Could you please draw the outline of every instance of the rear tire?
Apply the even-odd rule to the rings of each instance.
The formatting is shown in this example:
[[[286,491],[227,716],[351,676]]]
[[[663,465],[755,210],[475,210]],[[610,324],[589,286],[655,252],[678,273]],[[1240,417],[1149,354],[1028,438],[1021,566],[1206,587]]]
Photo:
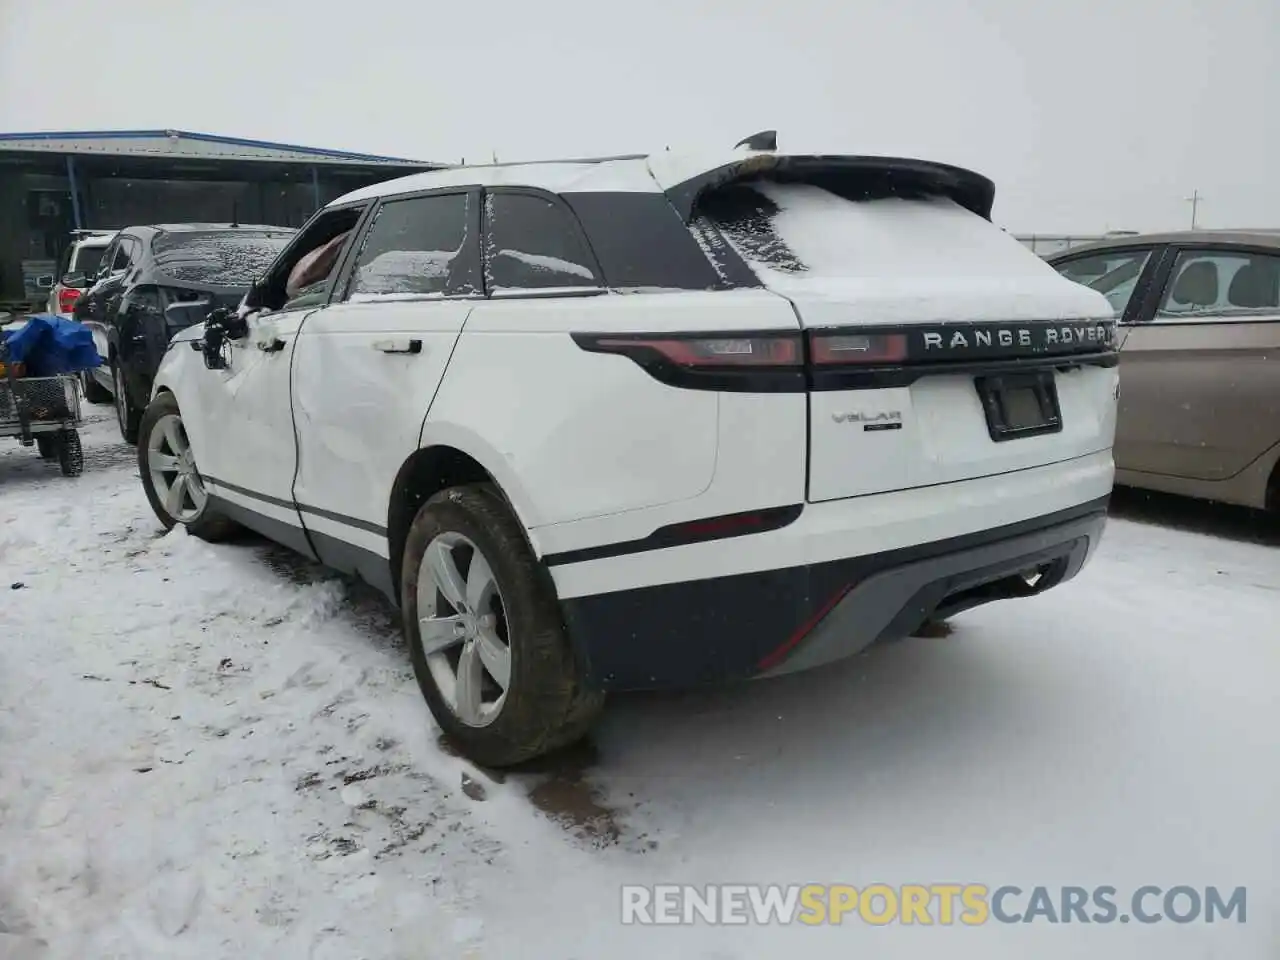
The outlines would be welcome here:
[[[118,362],[112,359],[112,375],[115,392],[114,401],[118,423],[124,442],[134,446],[138,441],[142,415],[133,405],[129,397],[123,371]]]
[[[408,531],[401,573],[403,627],[418,684],[438,725],[469,759],[484,766],[506,768],[576,742],[586,734],[603,708],[605,694],[585,688],[570,645],[551,578],[534,556],[517,521],[495,490],[487,485],[469,485],[440,491],[420,508]],[[433,571],[440,569],[439,553],[449,556],[449,569],[458,574],[464,593],[461,605],[450,602]],[[463,693],[463,661],[475,647],[466,676],[476,672],[474,699]],[[431,649],[424,647],[424,619]],[[456,640],[448,634],[448,627],[456,627]],[[504,655],[495,661],[495,649]]]
[[[138,463],[145,494],[154,512],[167,531],[180,523],[193,535],[212,542],[226,539],[236,532],[236,524],[211,506],[186,436],[176,398],[171,393],[160,393],[149,406],[141,419],[139,435],[144,439],[138,445]]]

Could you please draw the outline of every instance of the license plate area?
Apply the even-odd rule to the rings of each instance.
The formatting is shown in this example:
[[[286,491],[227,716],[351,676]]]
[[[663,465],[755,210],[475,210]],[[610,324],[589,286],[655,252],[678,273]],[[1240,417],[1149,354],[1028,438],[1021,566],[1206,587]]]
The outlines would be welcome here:
[[[984,410],[989,434],[993,442],[1001,442],[1062,431],[1062,421],[1054,371],[1047,370],[1027,373],[975,377],[975,385]]]

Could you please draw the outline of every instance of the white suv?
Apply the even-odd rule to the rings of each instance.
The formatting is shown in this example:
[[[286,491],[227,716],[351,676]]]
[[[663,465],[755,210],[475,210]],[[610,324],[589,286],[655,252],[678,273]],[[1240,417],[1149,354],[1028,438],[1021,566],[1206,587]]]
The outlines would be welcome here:
[[[1071,282],[989,221],[994,185],[966,170],[909,159],[789,155],[754,149],[702,160],[673,155],[451,168],[359,189],[317,213],[233,314],[218,311],[171,342],[139,434],[140,477],[160,521],[215,539],[239,523],[379,587],[399,605],[419,684],[439,724],[479,763],[506,766],[581,736],[611,690],[684,686],[780,674],[828,663],[983,602],[1038,593],[1075,575],[1100,541],[1112,482],[1117,379],[1113,313],[1103,296]],[[298,286],[338,246],[329,274]]]
[[[75,303],[91,283],[91,279],[97,272],[102,255],[114,237],[115,231],[94,231],[80,230],[73,233],[76,238],[65,253],[61,271],[57,277],[48,278],[51,284],[46,304],[46,311],[69,319],[73,316]]]

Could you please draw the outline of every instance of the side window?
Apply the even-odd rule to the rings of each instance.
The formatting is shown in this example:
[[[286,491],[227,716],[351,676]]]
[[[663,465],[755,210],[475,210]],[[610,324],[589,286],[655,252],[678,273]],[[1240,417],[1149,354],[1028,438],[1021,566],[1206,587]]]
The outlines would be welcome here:
[[[1057,264],[1056,269],[1066,278],[1102,293],[1110,303],[1118,318],[1123,318],[1135,291],[1152,251],[1125,249],[1078,258]]]
[[[249,304],[251,308],[264,308],[271,311],[310,308],[321,306],[328,302],[332,281],[346,244],[362,215],[364,207],[351,207],[324,211],[313,219],[297,234],[269,267],[265,281],[251,290]]]
[[[130,238],[121,238],[119,245],[116,250],[111,266],[112,272],[120,272],[128,269],[138,245]]]
[[[1157,313],[1157,319],[1170,320],[1218,316],[1235,317],[1243,315],[1280,313],[1280,257],[1243,251],[1237,252],[1184,250],[1179,254]]]
[[[571,214],[562,206],[539,196],[517,193],[494,192],[487,195],[485,206],[485,281],[489,291],[595,287],[601,286],[591,255]]]
[[[115,239],[107,248],[98,264],[95,274],[93,275],[95,280],[99,280],[108,276],[111,271],[113,263],[121,248],[121,240]]]
[[[478,293],[466,277],[456,277],[456,269],[466,256],[469,194],[458,193],[420,197],[383,202],[374,216],[357,255],[348,290],[348,299],[354,302],[385,296],[442,296],[448,293]]]

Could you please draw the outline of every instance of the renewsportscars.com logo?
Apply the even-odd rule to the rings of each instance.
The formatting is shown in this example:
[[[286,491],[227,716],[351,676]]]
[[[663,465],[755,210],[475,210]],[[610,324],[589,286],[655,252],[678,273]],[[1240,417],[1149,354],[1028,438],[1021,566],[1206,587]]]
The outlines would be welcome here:
[[[982,926],[991,922],[1006,924],[1216,923],[1222,921],[1246,922],[1246,887],[1235,887],[1228,892],[1215,886],[1143,886],[1124,896],[1111,886],[1018,887],[1017,885],[953,884],[874,884],[861,888],[848,885],[667,885],[622,887],[622,923],[627,924],[777,924],[838,925],[848,921],[877,924]]]

